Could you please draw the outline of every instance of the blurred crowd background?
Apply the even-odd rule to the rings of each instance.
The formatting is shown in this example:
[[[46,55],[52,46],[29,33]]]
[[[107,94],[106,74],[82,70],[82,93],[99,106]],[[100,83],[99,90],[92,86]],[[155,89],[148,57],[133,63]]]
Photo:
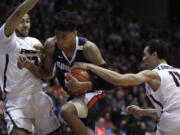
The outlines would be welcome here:
[[[172,66],[180,67],[179,57],[180,53],[180,30],[178,8],[178,3],[180,7],[180,3],[178,0],[174,0],[174,3],[167,0],[157,0],[156,2],[153,0],[146,3],[141,0],[137,0],[136,3],[130,3],[130,0],[124,1],[126,0],[40,0],[39,4],[30,12],[32,26],[31,27],[30,35],[39,39],[42,43],[49,37],[54,35],[52,20],[53,18],[53,14],[61,10],[72,10],[77,12],[80,17],[81,26],[79,30],[79,35],[87,37],[91,41],[97,44],[100,49],[105,60],[110,65],[112,70],[122,73],[135,73],[145,68],[142,62],[142,58],[144,43],[150,39],[155,38],[161,38],[168,42],[170,49],[171,56],[170,54],[168,61]],[[86,121],[91,128],[96,129],[97,132],[105,131],[107,135],[153,135],[156,128],[156,121],[149,117],[135,117],[127,114],[123,111],[127,106],[132,104],[141,106],[141,107],[146,108],[151,107],[151,105],[145,94],[144,85],[134,87],[121,87],[114,89],[116,90],[105,91],[106,95],[102,100],[95,104],[93,108],[90,110],[88,118]],[[63,124],[62,130],[63,134],[61,135],[70,135],[73,133],[63,121],[59,115],[60,107],[65,101],[66,94],[62,92],[60,86],[55,86],[54,80],[44,83],[44,89],[54,99],[56,106],[56,112]],[[0,24],[3,24],[7,14],[10,9],[16,7],[23,0],[1,0],[0,7]],[[0,121],[0,135],[6,135],[5,121]],[[152,8],[146,8],[147,4],[156,7]],[[138,6],[138,9],[132,6]],[[154,2],[155,5],[151,4]],[[144,9],[144,11],[140,10]]]

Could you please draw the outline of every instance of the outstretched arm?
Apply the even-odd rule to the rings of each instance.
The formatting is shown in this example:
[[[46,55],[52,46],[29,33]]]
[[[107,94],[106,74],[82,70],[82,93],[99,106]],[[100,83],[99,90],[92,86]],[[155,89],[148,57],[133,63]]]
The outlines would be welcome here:
[[[93,72],[105,80],[113,84],[113,85],[120,86],[125,86],[136,85],[147,82],[148,83],[152,81],[154,79],[158,77],[158,74],[155,72],[151,70],[145,70],[140,72],[136,74],[120,74],[116,72],[100,67],[92,64],[84,63],[76,63],[75,67],[81,68],[89,70]]]
[[[25,0],[23,3],[18,6],[14,12],[10,15],[6,21],[4,31],[4,33],[7,37],[11,35],[14,31],[20,22],[23,16],[27,13],[35,6],[38,1],[39,0]]]

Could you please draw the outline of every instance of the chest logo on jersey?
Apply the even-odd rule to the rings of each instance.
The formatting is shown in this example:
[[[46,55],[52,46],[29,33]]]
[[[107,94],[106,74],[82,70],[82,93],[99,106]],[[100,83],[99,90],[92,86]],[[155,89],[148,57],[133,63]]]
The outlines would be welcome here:
[[[37,51],[33,50],[21,49],[20,54],[25,56],[33,63],[37,65],[41,64],[40,63],[40,59],[38,55],[37,56]]]
[[[67,65],[58,61],[57,60],[56,64],[58,68],[62,70],[69,71],[70,68],[69,65]]]
[[[20,54],[36,54],[38,52],[34,50],[21,49]]]

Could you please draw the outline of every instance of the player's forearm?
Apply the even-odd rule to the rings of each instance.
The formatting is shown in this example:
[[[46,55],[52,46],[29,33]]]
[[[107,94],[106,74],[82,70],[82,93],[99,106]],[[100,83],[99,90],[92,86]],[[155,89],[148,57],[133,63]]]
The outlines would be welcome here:
[[[111,71],[107,69],[101,67],[91,64],[88,65],[88,70],[92,71],[93,72],[103,79],[107,81],[108,82],[112,83],[112,84],[117,86],[118,84],[119,86],[119,78],[121,78],[121,75],[120,74],[113,71]]]
[[[144,82],[144,80],[140,77],[138,75],[129,73],[130,74],[122,74],[106,69],[92,64],[88,64],[87,67],[87,69],[93,72],[103,79],[112,84],[116,86],[131,86],[140,84]]]
[[[28,67],[27,68],[30,72],[34,74],[34,76],[36,76],[38,78],[46,80],[49,80],[53,78],[53,73],[50,73],[44,70],[42,67],[38,66],[35,65],[30,63]]]
[[[157,113],[156,109],[142,109],[142,116],[148,116],[152,117],[157,118]]]
[[[5,35],[8,36],[12,34],[20,22],[22,17],[27,13],[35,6],[38,1],[39,0],[25,0],[22,4],[18,6],[11,16],[7,19],[5,27]]]
[[[21,15],[29,12],[36,4],[39,0],[26,0],[14,11],[16,11]]]

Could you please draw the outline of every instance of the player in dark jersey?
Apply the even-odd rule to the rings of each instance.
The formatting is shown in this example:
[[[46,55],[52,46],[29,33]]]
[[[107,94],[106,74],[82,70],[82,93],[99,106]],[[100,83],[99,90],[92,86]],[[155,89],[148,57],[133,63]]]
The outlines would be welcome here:
[[[32,72],[38,77],[44,79],[51,79],[53,75],[53,71],[54,65],[56,70],[56,75],[62,87],[66,90],[65,83],[65,73],[69,71],[72,66],[74,62],[89,62],[100,66],[105,64],[105,61],[103,59],[99,50],[95,44],[85,38],[77,36],[78,20],[78,16],[74,12],[60,11],[55,17],[54,23],[55,33],[55,37],[48,38],[45,43],[44,52],[45,56],[42,68],[27,62],[23,67],[26,68]],[[61,109],[61,114],[63,118],[75,133],[77,135],[87,135],[89,134],[87,129],[83,122],[79,118],[86,118],[88,113],[88,104],[90,107],[95,96],[97,98],[103,97],[103,91],[97,91],[95,92],[91,92],[77,97],[73,97],[70,101],[63,105]],[[88,86],[93,87],[92,85],[88,85],[84,83],[85,87]],[[83,85],[80,87],[84,87]]]

